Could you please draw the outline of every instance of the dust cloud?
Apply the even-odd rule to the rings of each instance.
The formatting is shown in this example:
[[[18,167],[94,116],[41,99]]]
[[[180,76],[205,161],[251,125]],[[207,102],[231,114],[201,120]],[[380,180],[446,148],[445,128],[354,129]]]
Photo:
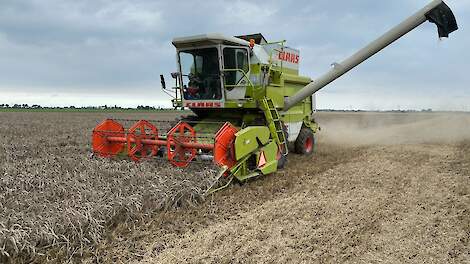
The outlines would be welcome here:
[[[336,144],[347,146],[376,145],[424,144],[449,144],[458,143],[463,141],[470,140],[470,114],[466,113],[333,113],[318,113],[316,117],[317,121],[321,125],[321,130],[318,134],[318,140],[323,143]]]

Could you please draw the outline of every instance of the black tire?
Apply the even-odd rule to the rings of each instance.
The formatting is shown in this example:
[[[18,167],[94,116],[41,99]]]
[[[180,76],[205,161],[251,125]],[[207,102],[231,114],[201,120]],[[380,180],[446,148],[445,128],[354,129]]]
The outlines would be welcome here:
[[[306,127],[302,128],[295,142],[295,152],[299,154],[306,155],[312,155],[315,149],[315,145],[316,143],[313,131],[310,129]]]
[[[281,154],[279,159],[278,160],[277,169],[283,169],[287,163],[287,156]]]

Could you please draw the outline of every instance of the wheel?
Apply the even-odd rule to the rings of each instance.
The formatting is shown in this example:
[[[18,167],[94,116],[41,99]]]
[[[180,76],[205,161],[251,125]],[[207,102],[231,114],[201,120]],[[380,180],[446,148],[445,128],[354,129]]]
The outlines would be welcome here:
[[[315,146],[315,139],[314,134],[312,130],[308,128],[302,128],[295,142],[295,152],[299,154],[305,155],[309,155],[313,154]]]
[[[287,163],[287,156],[281,154],[279,158],[278,157],[278,161],[277,168],[279,169],[283,169]]]

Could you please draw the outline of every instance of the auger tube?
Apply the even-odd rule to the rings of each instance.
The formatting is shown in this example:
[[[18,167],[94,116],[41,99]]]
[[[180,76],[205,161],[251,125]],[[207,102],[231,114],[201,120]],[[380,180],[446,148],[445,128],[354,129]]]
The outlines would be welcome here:
[[[428,20],[437,25],[438,29],[439,37],[448,37],[448,34],[458,29],[455,17],[450,8],[441,0],[435,0],[422,9],[389,31],[350,57],[338,64],[334,64],[331,70],[303,88],[291,97],[286,97],[283,110],[287,110],[326,86],[383,49],[413,30]]]

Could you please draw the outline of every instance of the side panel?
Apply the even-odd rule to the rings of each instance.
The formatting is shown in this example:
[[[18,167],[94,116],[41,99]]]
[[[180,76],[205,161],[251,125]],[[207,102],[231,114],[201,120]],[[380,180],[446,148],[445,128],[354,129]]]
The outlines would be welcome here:
[[[276,71],[271,71],[271,81],[270,85],[266,87],[266,96],[272,99],[274,103],[277,108],[284,108],[284,98],[292,95],[298,92],[304,87],[311,82],[310,78],[283,73]]]
[[[299,134],[303,124],[303,121],[299,121],[301,122],[295,122],[285,123],[286,127],[287,125],[288,137],[288,142],[295,142]]]
[[[299,50],[294,49],[287,47],[280,43],[276,43],[272,44],[267,44],[262,46],[270,57],[271,61],[275,66],[292,70],[294,74],[298,75],[300,59],[300,54]]]
[[[263,145],[267,143],[270,137],[270,133],[268,128],[264,126],[250,126],[236,133],[235,146],[235,156],[236,160],[239,160],[253,152],[255,150],[259,148],[259,144]]]

